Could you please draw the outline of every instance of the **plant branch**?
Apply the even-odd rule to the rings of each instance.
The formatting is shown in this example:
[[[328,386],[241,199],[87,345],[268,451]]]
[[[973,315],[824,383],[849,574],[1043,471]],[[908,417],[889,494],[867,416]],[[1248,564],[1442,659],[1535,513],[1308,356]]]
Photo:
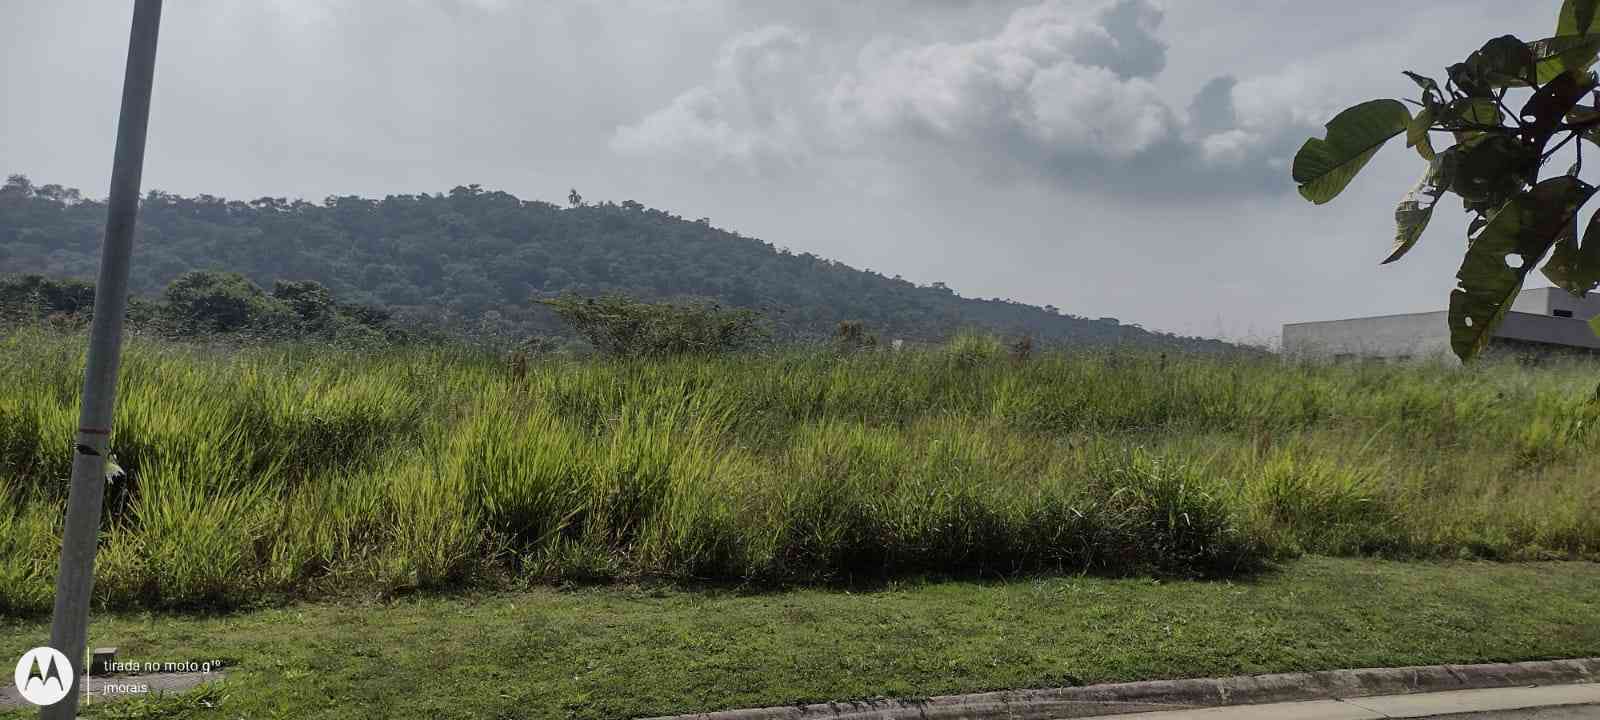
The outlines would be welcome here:
[[[1518,129],[1500,125],[1489,125],[1473,123],[1462,123],[1448,124],[1441,123],[1430,126],[1430,131],[1444,132],[1453,134],[1459,132],[1472,131],[1490,134],[1499,134],[1515,136],[1519,134]]]
[[[1582,178],[1584,175],[1584,145],[1581,140],[1578,143],[1578,165],[1573,165],[1573,174],[1574,178]]]
[[[1526,125],[1523,120],[1506,105],[1503,99],[1509,89],[1502,88],[1500,92],[1495,97],[1495,101],[1502,111],[1508,116],[1516,119],[1519,130],[1525,129]]]
[[[1570,132],[1565,139],[1549,150],[1541,155],[1541,163],[1549,158],[1567,144],[1578,136],[1578,132]]]
[[[1563,122],[1558,127],[1563,130],[1580,130],[1600,127],[1600,113],[1588,120],[1580,122]]]

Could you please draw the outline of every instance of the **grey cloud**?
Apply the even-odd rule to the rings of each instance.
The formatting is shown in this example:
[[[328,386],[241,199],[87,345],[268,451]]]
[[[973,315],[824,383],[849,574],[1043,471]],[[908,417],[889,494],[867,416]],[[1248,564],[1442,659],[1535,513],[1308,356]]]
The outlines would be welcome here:
[[[779,174],[805,162],[811,151],[803,100],[797,103],[794,95],[806,93],[803,72],[811,45],[805,35],[785,26],[770,26],[736,36],[724,43],[716,63],[711,84],[693,88],[636,123],[619,128],[611,140],[612,149],[625,155],[641,156],[664,155],[697,164],[704,172],[733,167],[764,175]]]
[[[1237,79],[1231,76],[1222,76],[1213,79],[1205,84],[1190,103],[1189,110],[1190,126],[1196,132],[1207,135],[1232,129],[1236,126],[1236,116],[1232,94],[1238,83]]]
[[[1105,44],[1099,48],[1097,54],[1081,54],[1078,59],[1086,64],[1107,67],[1123,77],[1149,77],[1159,74],[1166,66],[1167,44],[1155,35],[1165,15],[1160,8],[1140,0],[1123,0],[1103,10],[1097,20],[1105,32]]]

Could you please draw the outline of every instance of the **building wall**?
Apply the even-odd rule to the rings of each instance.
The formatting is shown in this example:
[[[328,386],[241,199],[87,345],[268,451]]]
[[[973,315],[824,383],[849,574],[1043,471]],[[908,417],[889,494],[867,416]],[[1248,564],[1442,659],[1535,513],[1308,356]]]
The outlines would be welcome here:
[[[1559,358],[1600,358],[1600,350],[1588,349],[1496,337],[1485,350],[1483,357],[1487,359],[1501,359],[1508,358],[1528,363],[1537,364],[1547,360]]]
[[[1505,319],[1495,333],[1495,337],[1514,341],[1564,346],[1577,349],[1600,350],[1600,339],[1584,319],[1559,317],[1546,314],[1536,314],[1512,311],[1507,313]],[[1561,295],[1576,300],[1562,290]]]
[[[1305,323],[1286,324],[1283,329],[1283,352],[1286,357],[1338,360],[1365,358],[1396,360],[1438,360],[1450,363],[1457,363],[1451,350],[1447,311]],[[1584,319],[1548,315],[1514,311],[1508,313],[1495,333],[1490,345],[1527,350],[1541,348],[1600,353],[1600,340]],[[1521,307],[1532,307],[1531,303],[1523,303]]]
[[[1583,298],[1578,298],[1559,288],[1538,288],[1522,291],[1513,302],[1511,311],[1546,316],[1554,316],[1555,311],[1559,310],[1572,313],[1572,319],[1587,320],[1600,314],[1600,293],[1592,293]]]
[[[1549,293],[1543,291],[1547,289],[1522,290],[1514,300],[1510,311],[1538,315],[1549,315],[1551,310]]]
[[[1334,359],[1377,358],[1396,360],[1427,360],[1456,361],[1450,351],[1450,337],[1447,311],[1316,322],[1286,324],[1283,329],[1283,353],[1289,357]]]

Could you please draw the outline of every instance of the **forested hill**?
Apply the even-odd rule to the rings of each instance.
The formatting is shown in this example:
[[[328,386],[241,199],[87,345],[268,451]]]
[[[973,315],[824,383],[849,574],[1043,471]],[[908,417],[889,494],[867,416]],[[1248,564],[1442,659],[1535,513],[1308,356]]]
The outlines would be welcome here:
[[[151,191],[143,203],[132,275],[132,292],[152,296],[180,274],[192,269],[234,269],[266,287],[278,279],[319,281],[345,301],[386,306],[396,312],[512,333],[561,335],[565,330],[550,311],[532,300],[567,293],[590,295],[614,293],[650,300],[700,298],[761,311],[773,320],[781,337],[829,335],[841,320],[861,321],[883,339],[936,340],[963,328],[983,328],[1002,333],[1027,333],[1053,344],[1097,345],[1123,343],[1200,350],[1233,348],[1222,342],[1153,333],[1109,319],[1093,320],[1009,301],[962,298],[941,283],[924,287],[808,254],[793,254],[764,242],[633,202],[589,204],[574,196],[568,208],[471,186],[454,188],[447,194],[394,195],[378,200],[354,196],[330,197],[320,204],[274,197],[242,202],[203,194],[192,198]],[[35,185],[22,176],[12,176],[0,190],[0,272],[93,279],[96,269],[106,205],[59,185]]]

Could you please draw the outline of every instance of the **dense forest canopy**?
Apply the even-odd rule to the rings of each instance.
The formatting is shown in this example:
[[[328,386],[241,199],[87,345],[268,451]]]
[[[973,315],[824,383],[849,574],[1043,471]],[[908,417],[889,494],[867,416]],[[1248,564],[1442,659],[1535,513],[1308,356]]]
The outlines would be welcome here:
[[[460,334],[427,327],[405,327],[392,323],[390,313],[380,308],[339,302],[328,289],[313,281],[277,281],[270,290],[261,288],[239,273],[212,271],[190,271],[169,284],[159,298],[131,297],[125,316],[127,327],[135,332],[188,340],[221,339],[268,342],[309,341],[359,347],[432,340],[458,340]],[[63,330],[86,328],[93,315],[95,285],[82,280],[49,278],[36,274],[0,275],[0,333],[16,327],[41,324]]]
[[[441,194],[391,195],[379,200],[353,196],[330,196],[321,203],[265,197],[246,202],[202,194],[192,198],[150,190],[142,204],[130,289],[137,295],[154,296],[188,270],[234,270],[265,289],[281,280],[318,282],[344,302],[383,307],[397,314],[515,335],[569,335],[571,330],[538,300],[567,295],[623,295],[653,301],[704,300],[760,311],[770,319],[781,339],[830,336],[842,321],[860,322],[884,339],[941,340],[964,328],[1030,336],[1056,344],[1096,346],[1122,343],[1199,350],[1228,350],[1228,343],[1152,332],[1108,318],[1093,320],[1007,300],[962,298],[941,282],[925,286],[804,253],[796,254],[763,241],[713,227],[708,219],[690,220],[631,201],[588,203],[574,190],[566,208],[469,185]],[[106,205],[61,185],[36,185],[23,175],[11,175],[0,191],[0,273],[35,273],[58,278],[92,279],[97,271]]]

